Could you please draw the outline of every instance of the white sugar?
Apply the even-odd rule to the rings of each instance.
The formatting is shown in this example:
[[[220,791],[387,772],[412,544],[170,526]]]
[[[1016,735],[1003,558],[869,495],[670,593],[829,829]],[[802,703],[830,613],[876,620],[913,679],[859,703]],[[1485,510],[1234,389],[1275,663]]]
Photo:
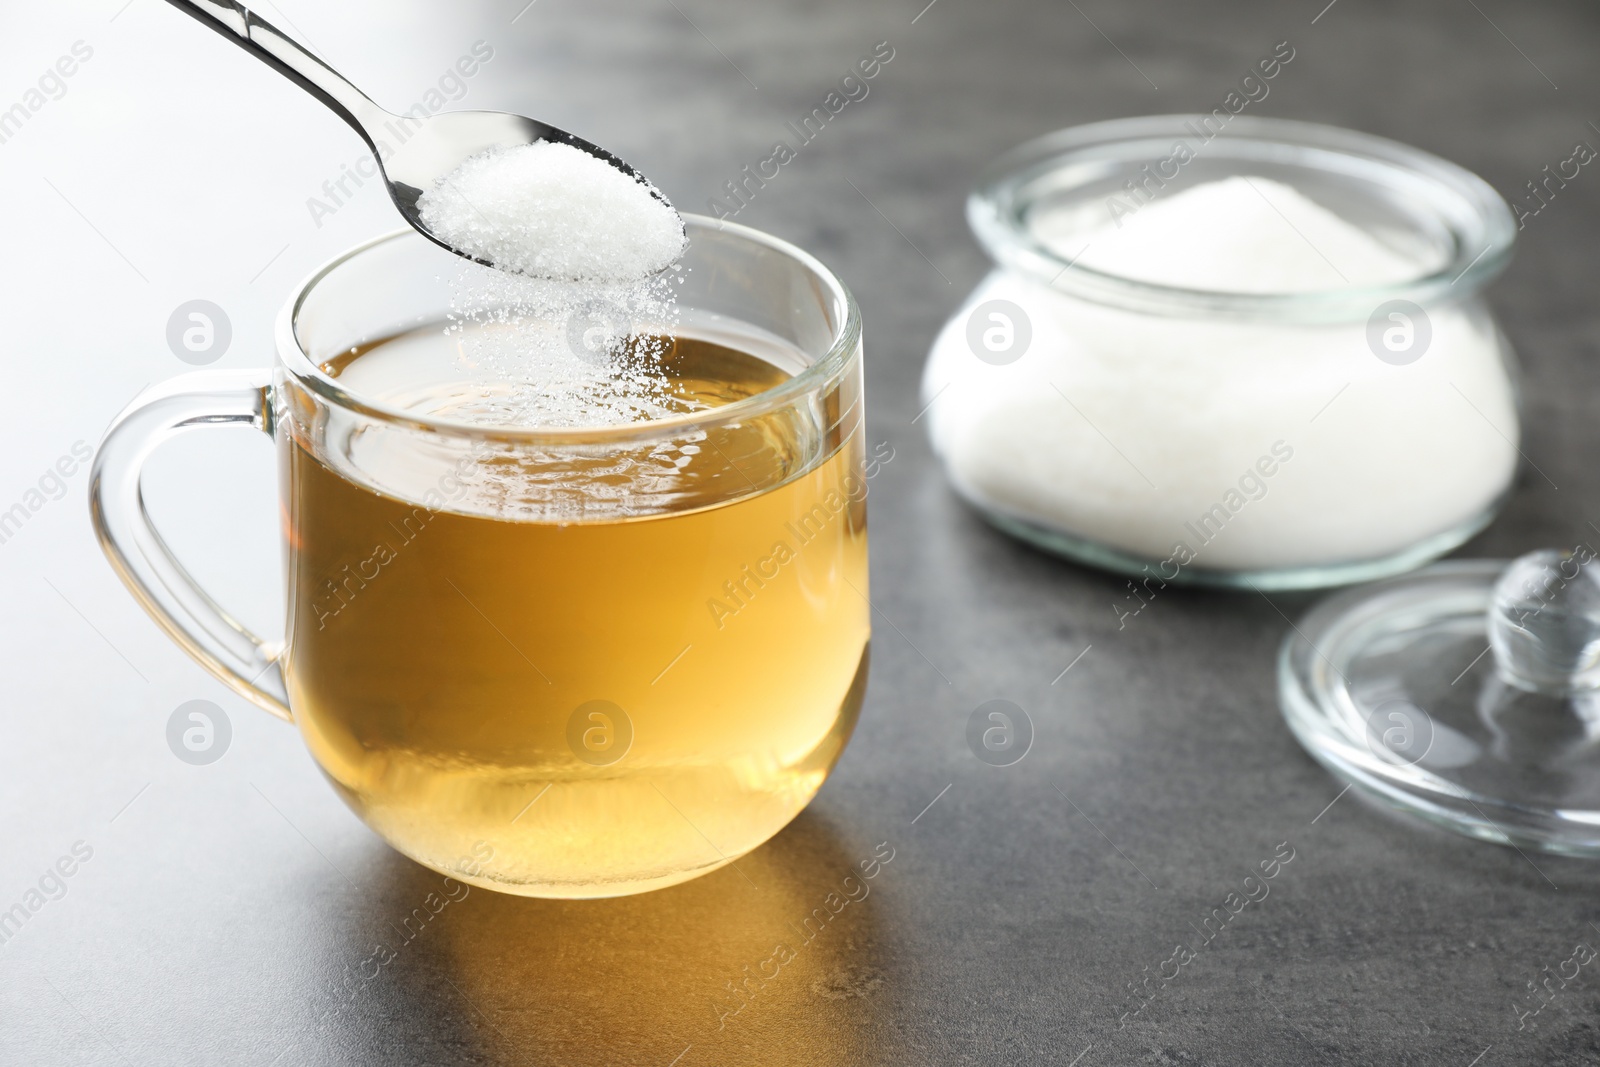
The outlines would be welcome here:
[[[1186,566],[1222,571],[1310,567],[1386,558],[1474,523],[1492,507],[1516,471],[1518,418],[1500,337],[1474,301],[1438,300],[1398,318],[1376,293],[1371,312],[1325,323],[1240,315],[1151,314],[1079,297],[1003,269],[986,280],[935,342],[923,384],[929,433],[957,489],[989,510],[1160,566],[1164,581]],[[1119,277],[1213,293],[1309,293],[1395,285],[1439,268],[1439,252],[1423,248],[1404,253],[1401,237],[1340,216],[1284,184],[1252,175],[1199,184],[1110,219],[1102,202],[1082,210],[1053,206],[1027,219],[1031,235],[1064,258]],[[1413,321],[1428,339],[1414,362],[1386,361],[1375,336]],[[1027,338],[1027,347],[1011,361],[993,362],[978,330],[994,322],[1016,328],[1007,338]]]
[[[1246,293],[1293,293],[1393,284],[1419,276],[1417,259],[1390,248],[1370,233],[1332,213],[1291,186],[1263,177],[1234,176],[1194,186],[1086,231],[1078,217],[1068,213],[1043,213],[1029,222],[1031,230],[1048,248],[1084,266],[1125,278],[1181,288]]]
[[[681,272],[620,285],[546,281],[468,265],[455,284],[450,334],[465,378],[481,384],[479,399],[453,413],[476,422],[542,427],[591,427],[623,425],[662,418],[682,411],[663,361],[669,355],[678,324],[678,310],[672,289]]]
[[[535,277],[598,282],[622,282],[655,276],[682,256],[686,241],[682,219],[656,188],[581,150],[562,143],[543,141],[507,148],[496,148],[468,158],[448,177],[422,195],[418,205],[423,222],[443,242],[501,270]]]

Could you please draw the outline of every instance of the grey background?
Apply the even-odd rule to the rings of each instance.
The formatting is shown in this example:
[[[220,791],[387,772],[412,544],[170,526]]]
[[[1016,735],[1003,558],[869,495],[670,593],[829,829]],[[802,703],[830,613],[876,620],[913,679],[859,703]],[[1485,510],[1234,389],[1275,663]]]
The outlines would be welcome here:
[[[1315,119],[1395,137],[1474,168],[1510,198],[1581,139],[1600,146],[1594,7],[1460,0],[1263,3],[968,0],[720,4],[699,0],[400,3],[283,1],[273,9],[390,107],[405,108],[478,38],[497,49],[461,105],[526,111],[615,149],[694,210],[884,39],[897,54],[871,86],[739,218],[808,247],[847,278],[866,313],[872,437],[896,449],[871,491],[875,667],[858,735],[813,806],[742,868],[641,898],[564,905],[471,892],[407,940],[398,927],[442,880],[389,852],[338,803],[294,735],[214,683],[157,632],[110,574],[87,528],[83,472],[0,547],[5,741],[0,747],[0,908],[9,907],[79,840],[94,853],[0,953],[0,1064],[580,1063],[635,1064],[1576,1064],[1600,1061],[1593,976],[1586,973],[1519,1032],[1513,1006],[1580,941],[1600,946],[1596,866],[1467,842],[1376,811],[1304,757],[1278,718],[1272,657],[1302,599],[1168,591],[1119,633],[1112,607],[1122,583],[1045,557],[996,534],[950,497],[914,419],[921,362],[936,329],[988,267],[962,220],[963,195],[984,162],[1023,139],[1078,122],[1145,113],[1208,110],[1280,39],[1299,53],[1254,113]],[[313,102],[155,0],[9,6],[0,21],[0,109],[80,38],[95,55],[0,151],[10,396],[0,457],[0,508],[11,506],[79,439],[90,443],[141,385],[186,371],[163,343],[171,309],[199,297],[226,308],[235,334],[221,368],[265,365],[278,303],[318,261],[397,222],[375,185],[315,224],[305,201],[359,153],[356,140]],[[1496,557],[1593,536],[1600,488],[1593,409],[1600,325],[1592,295],[1600,180],[1588,167],[1530,225],[1493,300],[1525,363],[1526,454],[1531,461],[1505,514],[1461,554]],[[202,580],[266,633],[280,610],[271,450],[250,436],[213,434],[169,445],[150,472],[150,506]],[[713,999],[752,969],[881,841],[895,854],[870,887],[720,1031]],[[1119,1030],[1135,983],[1283,841],[1297,858],[1146,1010]],[[970,710],[997,697],[1028,709],[1037,735],[1026,759],[1006,769],[980,763],[963,740]],[[200,697],[222,705],[234,726],[230,751],[210,767],[181,764],[163,738],[173,708]],[[355,977],[379,944],[394,955],[372,978]]]

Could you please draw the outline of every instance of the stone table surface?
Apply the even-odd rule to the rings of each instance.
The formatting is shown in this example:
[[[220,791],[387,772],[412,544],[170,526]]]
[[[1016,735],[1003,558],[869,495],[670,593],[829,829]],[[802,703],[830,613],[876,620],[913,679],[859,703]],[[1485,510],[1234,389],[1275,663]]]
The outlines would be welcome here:
[[[1282,724],[1273,655],[1306,597],[1168,591],[1119,630],[1120,580],[1048,558],[993,531],[952,496],[915,420],[920,369],[933,335],[989,266],[963,223],[963,197],[985,162],[1021,140],[1078,122],[1212,108],[1281,40],[1297,53],[1255,113],[1335,123],[1412,143],[1478,171],[1510,199],[1581,140],[1600,146],[1600,10],[1576,0],[1521,6],[1502,0],[1239,2],[1212,0],[894,0],[361,2],[263,5],[392,107],[441,91],[469,106],[524,111],[578,132],[641,166],[679,204],[698,211],[881,41],[895,50],[879,77],[739,215],[814,252],[846,277],[865,311],[872,438],[895,450],[871,491],[874,670],[858,733],[806,813],[740,865],[672,890],[605,902],[540,902],[473,890],[411,938],[397,930],[442,879],[389,851],[337,801],[292,731],[256,712],[182,656],[121,590],[88,530],[84,472],[48,477],[144,385],[187,371],[163,340],[172,309],[198,297],[225,308],[234,338],[219,367],[265,366],[273,317],[288,290],[323,258],[398,223],[378,188],[350,178],[360,145],[316,104],[156,0],[14,5],[0,17],[0,110],[24,105],[0,146],[10,404],[0,458],[0,511],[22,501],[30,516],[0,544],[6,740],[0,746],[0,911],[22,903],[29,918],[0,945],[0,1064],[63,1064],[910,1064],[1592,1064],[1600,1060],[1595,979],[1586,973],[1519,1028],[1528,988],[1584,942],[1600,946],[1600,866],[1466,841],[1386,814],[1311,763]],[[1523,360],[1527,463],[1504,514],[1460,555],[1501,556],[1596,536],[1600,318],[1591,294],[1600,225],[1600,177],[1583,170],[1521,232],[1518,258],[1491,296]],[[171,443],[149,472],[149,506],[203,582],[266,633],[280,611],[272,457],[263,440],[219,434]],[[714,1006],[875,848],[894,854],[870,889],[724,1022]],[[1135,1017],[1143,983],[1262,859],[1293,849],[1264,900],[1249,906]],[[1027,758],[1003,770],[975,760],[963,737],[971,709],[997,696],[1025,707],[1037,734]],[[174,759],[163,734],[171,711],[191,698],[217,702],[234,731],[225,759],[197,768]],[[447,73],[480,40],[494,53],[469,80]]]

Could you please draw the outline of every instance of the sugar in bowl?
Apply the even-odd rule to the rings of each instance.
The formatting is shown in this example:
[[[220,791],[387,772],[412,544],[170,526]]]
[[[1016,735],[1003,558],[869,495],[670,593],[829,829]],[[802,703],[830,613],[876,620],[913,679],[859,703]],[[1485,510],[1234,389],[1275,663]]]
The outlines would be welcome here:
[[[1481,293],[1509,262],[1516,228],[1507,204],[1486,182],[1455,164],[1395,142],[1324,125],[1218,114],[1115,120],[1061,131],[1022,146],[995,163],[968,200],[968,222],[997,265],[938,334],[922,382],[929,435],[955,490],[996,526],[1051,552],[1153,583],[1302,588],[1341,584],[1406,571],[1455,547],[1488,524],[1507,494],[1520,456],[1514,357]]]

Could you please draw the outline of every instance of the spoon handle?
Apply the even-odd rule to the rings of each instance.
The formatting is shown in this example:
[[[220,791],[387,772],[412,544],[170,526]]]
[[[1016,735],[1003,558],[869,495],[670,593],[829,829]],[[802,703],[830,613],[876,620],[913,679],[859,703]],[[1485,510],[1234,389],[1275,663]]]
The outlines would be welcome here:
[[[370,148],[377,150],[370,130],[391,116],[341,75],[293,39],[249,9],[239,0],[168,0],[172,5],[229,39],[275,69],[335,111],[359,132]]]

